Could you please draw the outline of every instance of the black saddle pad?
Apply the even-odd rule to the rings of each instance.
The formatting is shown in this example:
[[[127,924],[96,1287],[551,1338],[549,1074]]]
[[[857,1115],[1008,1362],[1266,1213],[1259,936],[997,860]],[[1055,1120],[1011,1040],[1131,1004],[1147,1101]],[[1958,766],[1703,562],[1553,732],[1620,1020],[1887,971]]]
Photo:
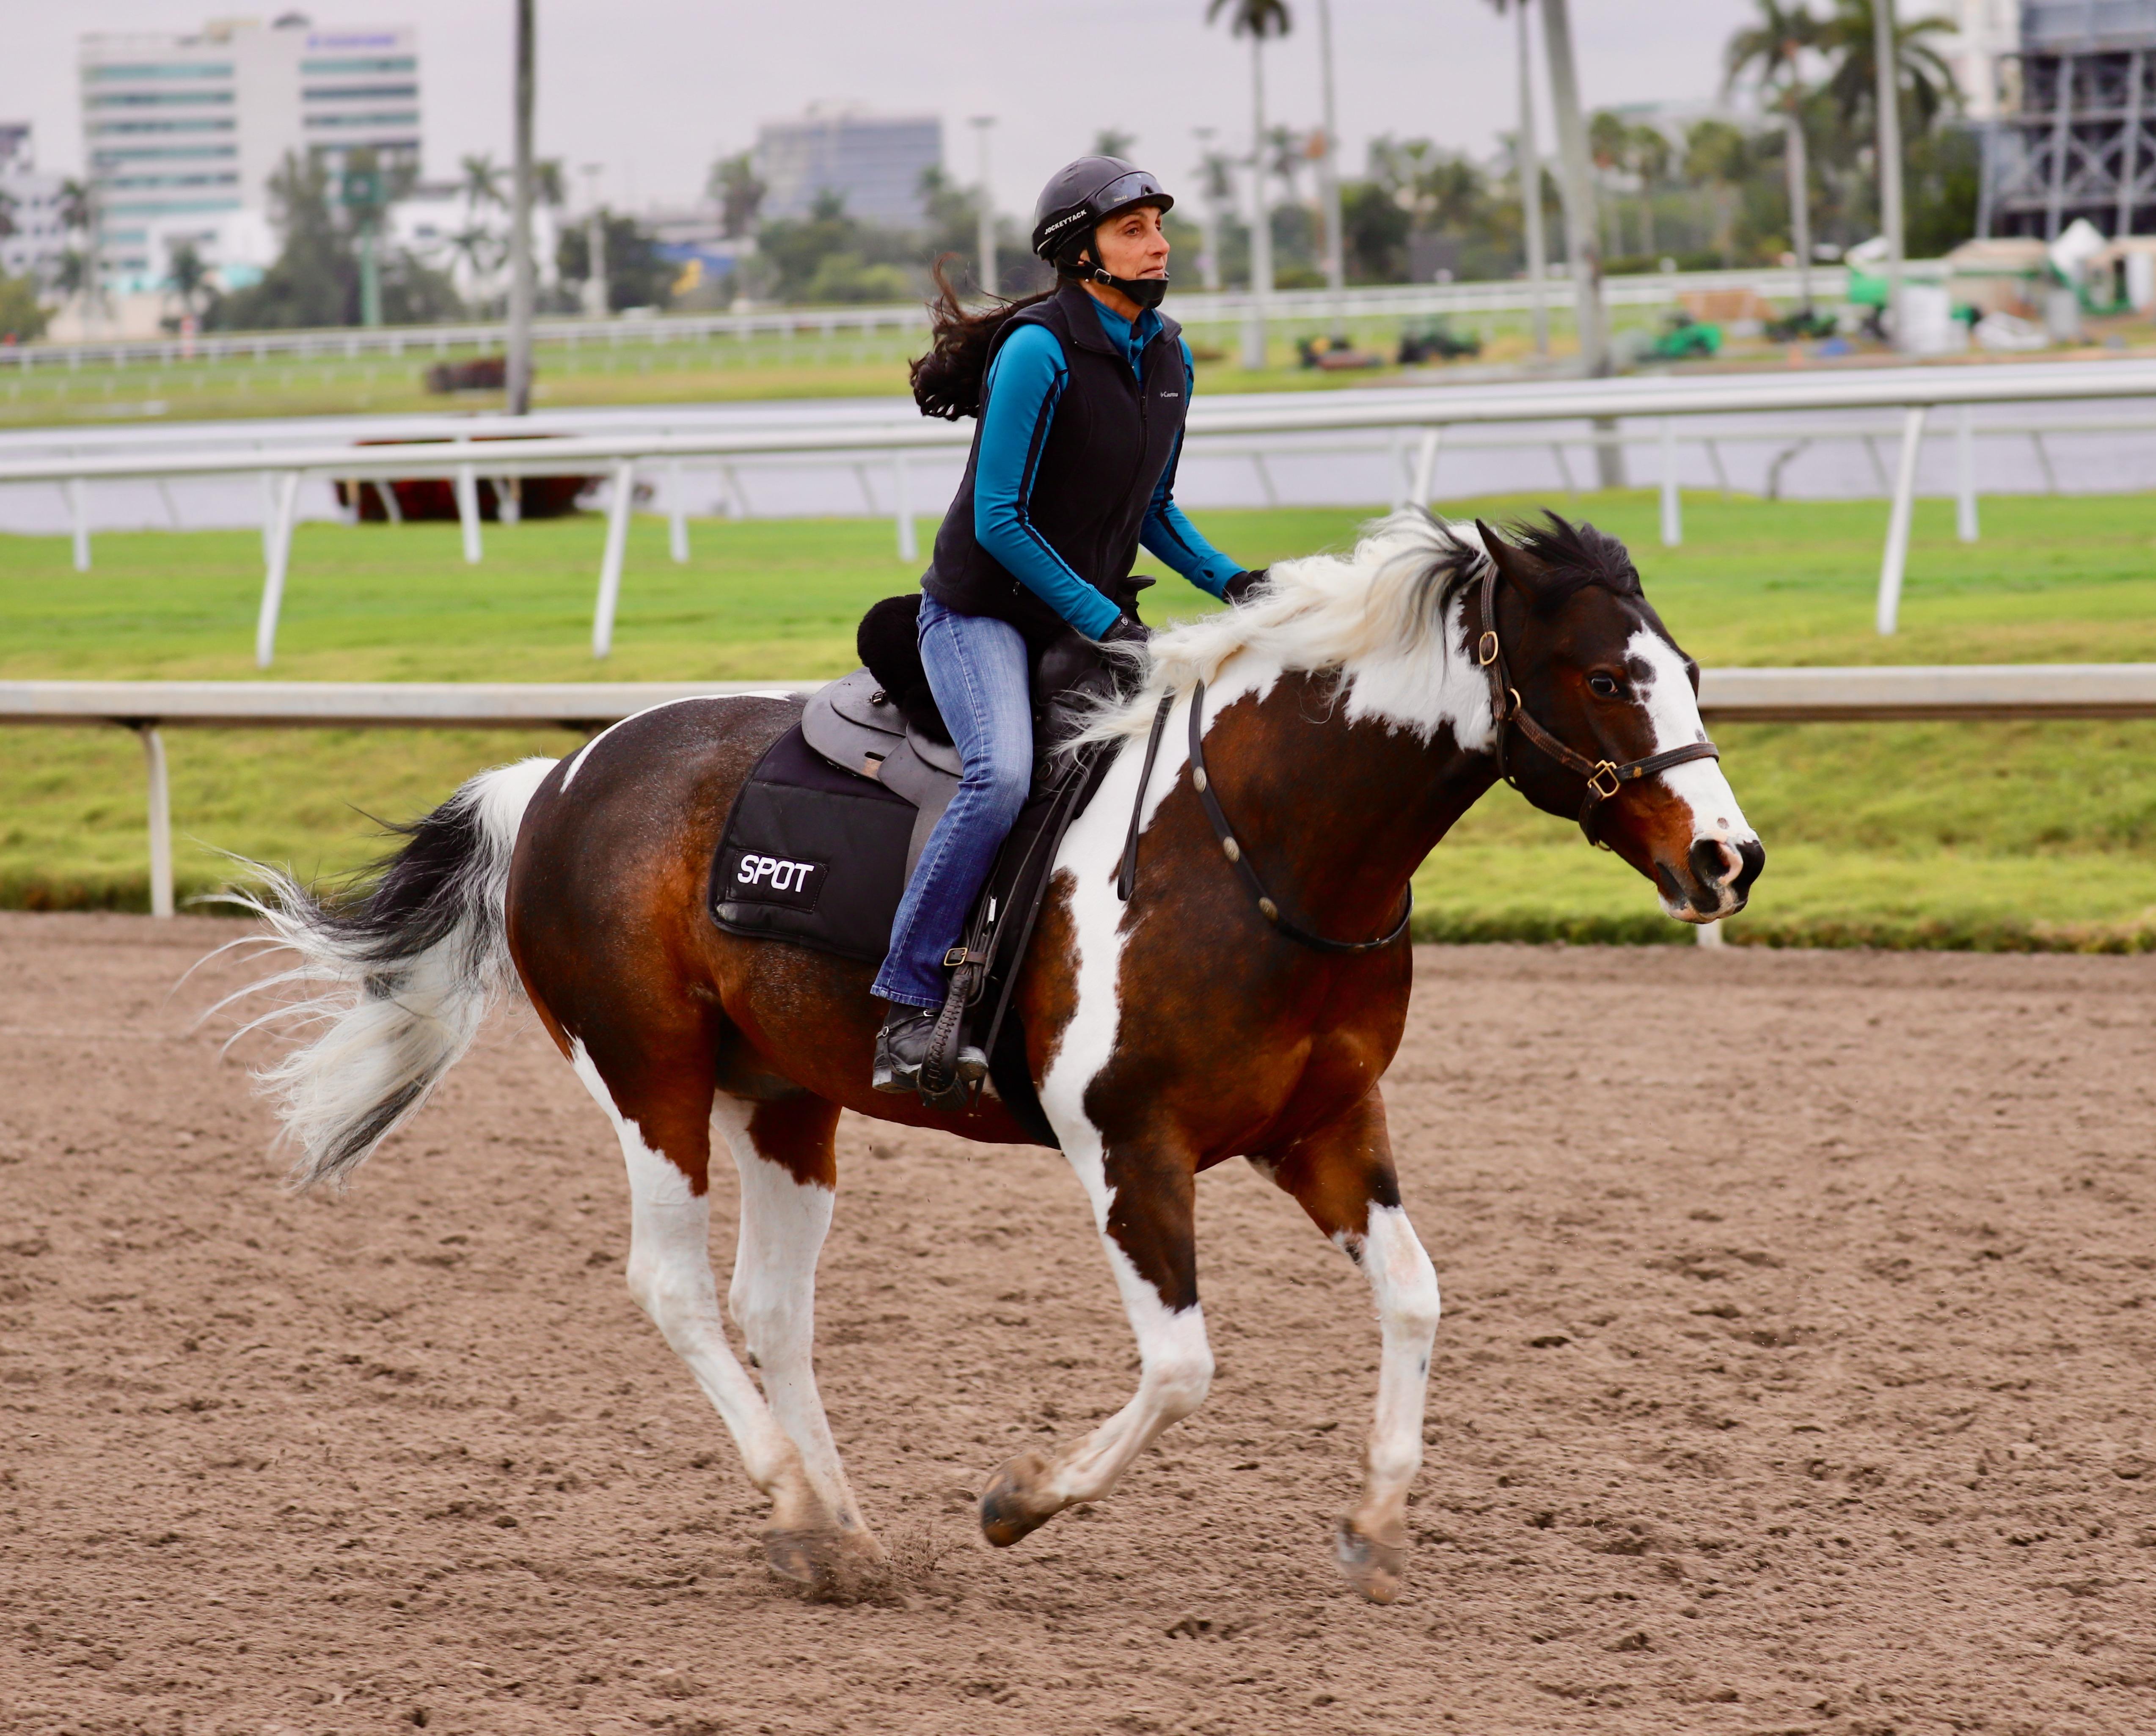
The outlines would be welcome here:
[[[721,930],[747,937],[786,942],[863,962],[881,962],[904,891],[915,808],[875,781],[840,769],[809,748],[796,725],[768,747],[737,794],[713,860],[707,902]],[[1009,1001],[1063,832],[1085,806],[1105,772],[1107,755],[1091,749],[1047,778],[1020,810],[965,930],[968,942],[990,958],[985,986],[974,1014],[975,1036],[988,1045],[996,1092],[1037,1143],[1056,1146],[1029,1075],[1022,1028]]]

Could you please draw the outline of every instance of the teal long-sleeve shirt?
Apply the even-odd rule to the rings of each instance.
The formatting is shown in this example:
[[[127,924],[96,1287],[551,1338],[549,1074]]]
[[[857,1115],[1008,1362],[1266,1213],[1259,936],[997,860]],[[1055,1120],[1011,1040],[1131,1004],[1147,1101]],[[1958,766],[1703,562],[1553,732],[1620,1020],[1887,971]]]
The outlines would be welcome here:
[[[1071,569],[1032,523],[1029,509],[1034,462],[1070,375],[1060,341],[1046,327],[1029,323],[1011,334],[998,351],[985,380],[981,439],[975,474],[975,535],[978,544],[1081,632],[1097,639],[1117,619],[1116,606]],[[1181,445],[1180,434],[1140,530],[1143,547],[1216,598],[1240,568],[1199,533],[1173,501],[1170,487]],[[1108,336],[1138,373],[1144,350],[1161,329],[1158,312],[1147,309],[1132,322],[1095,299],[1093,304]],[[1188,343],[1180,343],[1188,392],[1194,389],[1194,366]]]

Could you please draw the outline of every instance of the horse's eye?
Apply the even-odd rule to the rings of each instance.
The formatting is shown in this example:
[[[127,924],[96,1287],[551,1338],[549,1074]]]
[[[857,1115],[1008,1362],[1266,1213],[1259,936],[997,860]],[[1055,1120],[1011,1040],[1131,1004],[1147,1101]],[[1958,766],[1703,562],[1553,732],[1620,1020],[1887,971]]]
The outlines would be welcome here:
[[[1615,679],[1605,673],[1597,673],[1590,676],[1589,683],[1590,689],[1597,696],[1607,699],[1617,696],[1620,690],[1619,684]]]

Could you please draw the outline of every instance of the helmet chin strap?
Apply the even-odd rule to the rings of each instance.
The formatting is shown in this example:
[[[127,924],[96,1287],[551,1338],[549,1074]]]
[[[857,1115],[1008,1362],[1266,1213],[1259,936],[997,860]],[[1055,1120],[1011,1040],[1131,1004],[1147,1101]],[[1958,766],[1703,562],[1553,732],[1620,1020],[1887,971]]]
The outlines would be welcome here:
[[[1164,298],[1168,285],[1168,277],[1128,279],[1113,275],[1099,265],[1082,258],[1070,272],[1091,284],[1116,290],[1143,309],[1158,309]]]

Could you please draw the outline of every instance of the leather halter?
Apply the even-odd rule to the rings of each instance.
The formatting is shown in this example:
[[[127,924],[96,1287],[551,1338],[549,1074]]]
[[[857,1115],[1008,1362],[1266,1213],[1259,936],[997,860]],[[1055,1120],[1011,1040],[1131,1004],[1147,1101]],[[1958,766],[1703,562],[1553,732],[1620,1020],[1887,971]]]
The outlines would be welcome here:
[[[1204,761],[1203,742],[1204,681],[1198,681],[1192,689],[1188,752],[1194,784],[1226,859],[1235,866],[1261,914],[1284,937],[1320,952],[1350,955],[1370,953],[1398,942],[1407,931],[1414,905],[1410,887],[1399,922],[1383,937],[1368,941],[1338,941],[1306,930],[1284,917],[1248,859],[1221,807]],[[1175,696],[1172,692],[1162,697],[1151,731],[1118,881],[1118,896],[1127,902],[1134,888],[1140,817],[1156,754]]]
[[[1489,681],[1496,754],[1500,777],[1516,788],[1520,787],[1508,767],[1506,744],[1508,728],[1517,727],[1531,744],[1563,767],[1581,776],[1587,784],[1578,821],[1589,842],[1606,850],[1595,829],[1601,807],[1624,788],[1681,763],[1704,758],[1719,759],[1718,749],[1709,740],[1692,742],[1625,763],[1589,759],[1554,737],[1527,712],[1516,687],[1512,685],[1496,625],[1497,566],[1494,559],[1486,559],[1479,590],[1479,605],[1483,628],[1476,644],[1476,659]]]

